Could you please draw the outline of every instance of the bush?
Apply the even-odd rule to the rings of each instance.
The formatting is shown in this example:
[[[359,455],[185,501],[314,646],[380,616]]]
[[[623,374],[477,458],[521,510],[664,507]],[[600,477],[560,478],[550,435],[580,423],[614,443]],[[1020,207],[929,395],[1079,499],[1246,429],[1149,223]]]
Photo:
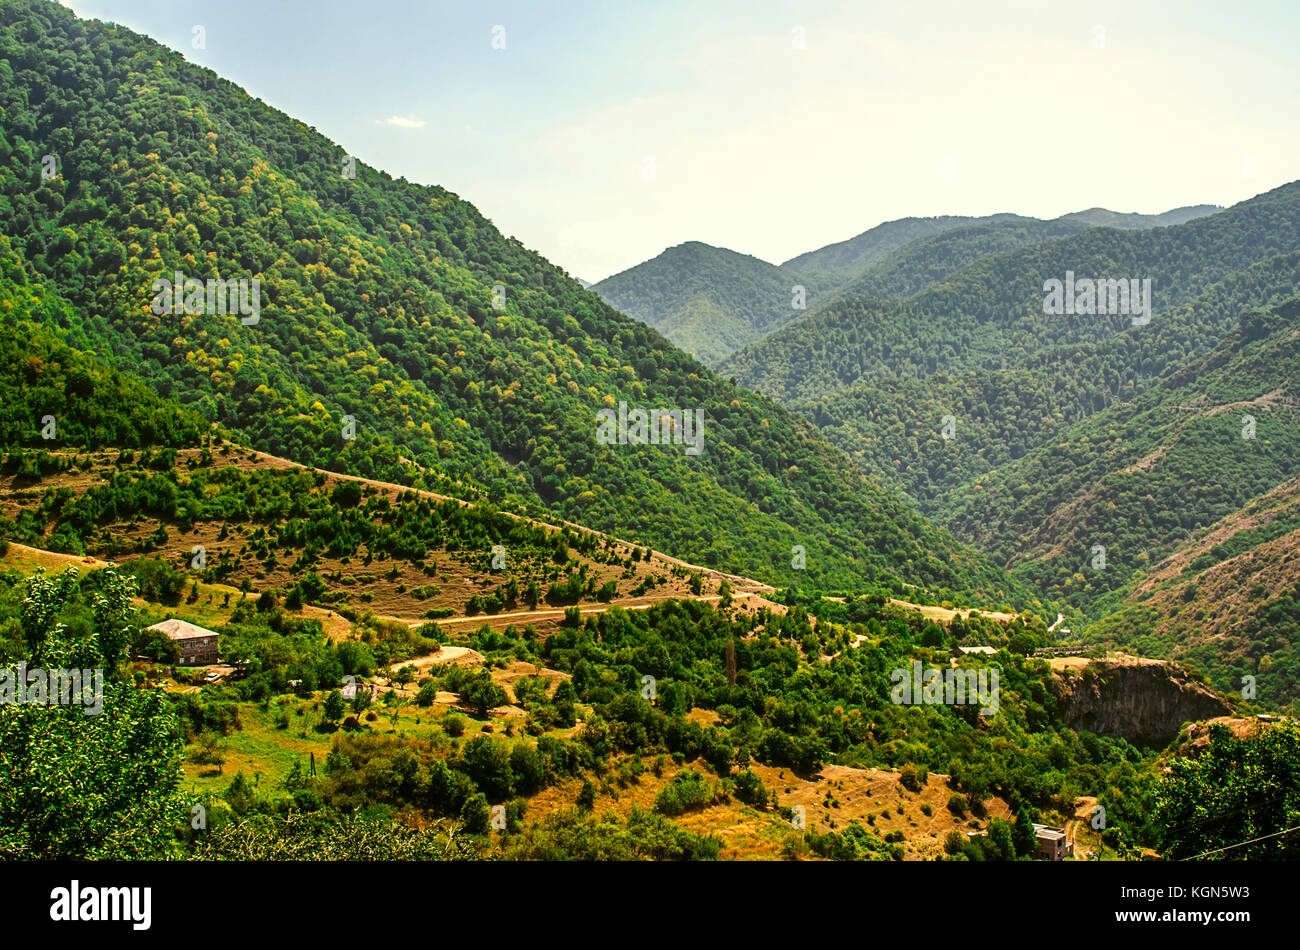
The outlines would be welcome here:
[[[461,809],[460,820],[465,831],[471,834],[487,834],[490,826],[490,811],[486,797],[481,793],[476,793],[467,799]]]
[[[163,559],[145,557],[137,559],[125,565],[125,572],[136,578],[139,594],[143,599],[170,606],[178,605],[187,578],[184,572]]]
[[[463,701],[481,717],[486,716],[493,707],[505,704],[508,698],[505,690],[492,682],[490,674],[484,669],[480,669],[464,678],[457,686],[456,690]]]
[[[715,786],[700,773],[692,769],[686,769],[676,775],[671,783],[663,788],[656,797],[654,810],[662,814],[677,815],[693,809],[700,808],[713,802],[716,792]]]
[[[887,860],[901,861],[904,853],[902,847],[897,843],[901,838],[901,832],[892,832],[887,840],[883,841],[854,820],[841,833],[831,832],[824,834],[809,833],[806,839],[812,851],[825,858],[838,861]]]
[[[736,797],[743,802],[757,808],[763,808],[767,805],[768,794],[766,789],[758,775],[751,770],[747,769],[735,775],[734,788]]]
[[[458,737],[464,734],[467,724],[466,718],[454,712],[443,717],[441,723],[443,731],[453,737]]]
[[[922,787],[923,778],[918,772],[917,767],[911,764],[905,764],[900,771],[900,784],[906,789],[912,792],[919,792]]]

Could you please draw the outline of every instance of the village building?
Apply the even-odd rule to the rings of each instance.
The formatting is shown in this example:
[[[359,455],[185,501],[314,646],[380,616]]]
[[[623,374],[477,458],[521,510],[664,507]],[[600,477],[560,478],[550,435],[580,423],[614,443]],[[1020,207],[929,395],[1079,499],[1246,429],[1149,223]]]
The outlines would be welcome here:
[[[219,633],[179,619],[170,618],[146,628],[162,633],[169,639],[177,643],[180,651],[180,665],[187,666],[207,665],[219,662]]]
[[[353,699],[359,691],[363,693],[368,693],[372,699],[376,698],[378,694],[378,689],[374,684],[364,683],[353,679],[342,687],[340,692],[343,699],[349,701]]]
[[[1038,852],[1051,860],[1056,861],[1073,856],[1073,843],[1069,841],[1064,829],[1056,828],[1034,822],[1033,827],[1038,846]]]

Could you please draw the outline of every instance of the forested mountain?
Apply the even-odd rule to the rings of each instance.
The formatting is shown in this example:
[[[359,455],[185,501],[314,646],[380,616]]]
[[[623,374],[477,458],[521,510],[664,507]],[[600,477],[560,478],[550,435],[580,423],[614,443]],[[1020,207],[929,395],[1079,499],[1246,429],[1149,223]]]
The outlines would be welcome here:
[[[0,702],[0,856],[23,861],[107,859],[770,859],[1014,861],[1041,856],[1036,821],[1066,828],[1076,857],[1184,857],[1240,845],[1251,858],[1296,857],[1300,802],[1297,731],[1255,717],[1300,701],[1300,182],[1213,215],[1207,205],[1149,219],[1093,210],[1048,223],[1019,217],[906,219],[802,257],[805,271],[690,242],[588,290],[444,189],[392,178],[179,54],[123,28],[81,19],[51,0],[0,1],[0,667],[95,669],[106,682],[95,713],[50,694]],[[1153,317],[1043,314],[1043,282],[1066,274],[1154,280]],[[681,410],[668,427],[677,438],[699,411],[700,443],[608,440],[598,412]],[[1042,656],[1070,633],[1048,620],[1059,610],[1090,641],[1190,660],[1233,697],[1215,697],[1195,669],[1138,658]],[[188,657],[156,624],[164,618],[208,626],[215,655]],[[672,344],[670,333],[768,394],[752,392]],[[1232,722],[1184,758],[1208,716]],[[1278,776],[1279,807],[1258,809],[1257,789]]]
[[[847,296],[909,297],[981,257],[1085,229],[1084,223],[1048,222],[1011,215],[999,215],[980,223],[955,225],[929,237],[919,237],[884,255],[845,283],[847,271],[812,275],[802,274],[788,265],[776,266],[754,257],[696,242],[686,242],[591,287],[613,307],[654,328],[707,365],[714,366],[741,349]],[[887,231],[895,239],[917,230],[900,228]]]
[[[940,372],[924,377],[885,376],[824,396],[798,400],[790,405],[820,427],[823,434],[885,483],[908,493],[931,518],[945,516],[944,498],[976,478],[1026,454],[1033,447],[1051,442],[1071,425],[1114,403],[1131,399],[1215,346],[1245,310],[1285,298],[1300,286],[1300,252],[1279,255],[1234,274],[1149,325],[1124,328],[1104,341],[1051,348],[1027,366]],[[943,438],[942,419],[953,416],[952,439]]]
[[[439,187],[417,185],[350,161],[339,147],[212,73],[130,30],[86,20],[43,0],[19,0],[0,7],[0,224],[30,280],[45,284],[68,304],[46,314],[72,347],[89,350],[257,449],[303,462],[569,518],[703,562],[774,579],[804,577],[839,585],[892,576],[931,586],[1005,592],[1005,575],[925,522],[779,406],[722,381],[651,329],[619,313],[483,218],[470,204]],[[599,444],[595,413],[619,405],[704,412],[703,452],[688,456],[683,446]],[[155,307],[157,283],[179,272],[191,279],[261,281],[258,317]],[[805,548],[807,573],[794,574],[791,551]]]
[[[1177,208],[1163,213],[1152,215],[1136,213],[1119,213],[1098,207],[1063,215],[1056,220],[1063,222],[1075,222],[1091,226],[1127,229],[1143,229],[1180,224],[1222,211],[1222,206],[1203,204]]]
[[[1119,214],[1098,208],[1047,221],[1007,213],[978,218],[947,217],[890,221],[851,240],[810,252],[778,267],[751,256],[697,242],[686,242],[592,287],[613,307],[651,326],[711,367],[731,354],[843,298],[863,296],[907,299],[981,258],[1097,226],[1143,229],[1182,223],[1222,209],[1204,204],[1155,215]]]
[[[192,411],[182,409],[138,380],[110,370],[94,356],[65,345],[48,329],[67,317],[67,304],[38,283],[29,282],[11,252],[7,236],[0,235],[0,365],[7,369],[0,377],[0,430],[8,447],[25,446],[76,445],[91,448],[157,446],[174,447],[196,445],[211,425]]]
[[[875,262],[853,279],[835,289],[834,297],[871,296],[903,299],[912,296],[983,257],[1083,230],[1088,225],[1061,219],[1046,221],[1007,215],[997,220],[952,228],[935,235],[914,240]],[[827,300],[824,307],[835,301]]]
[[[1084,610],[1095,611],[1139,572],[1174,550],[1184,540],[1300,474],[1300,301],[1297,297],[1274,309],[1249,311],[1213,350],[1172,373],[1148,392],[1105,409],[1060,433],[1056,438],[939,500],[944,520],[957,535],[977,543],[1034,585]]]
[[[780,265],[798,272],[821,277],[829,283],[842,283],[853,278],[870,266],[882,260],[892,252],[914,241],[939,234],[958,227],[1016,220],[1019,216],[1011,214],[997,214],[983,217],[944,216],[924,218],[911,217],[886,222],[847,240],[801,254]]]
[[[719,366],[719,372],[785,402],[820,397],[862,382],[888,376],[925,377],[939,372],[1042,366],[1053,360],[1055,347],[1100,342],[1134,324],[1128,314],[1066,314],[1051,317],[1044,313],[1045,281],[1064,281],[1068,271],[1082,277],[1152,280],[1152,323],[1134,329],[1151,329],[1163,314],[1237,271],[1300,247],[1300,183],[1288,184],[1216,214],[1176,226],[1134,231],[1096,228],[982,258],[906,301],[861,297],[841,299],[734,355]],[[1117,396],[1119,379],[1108,384]]]
[[[599,282],[591,288],[615,308],[656,329],[710,367],[737,350],[800,317],[818,304],[818,280],[746,255],[694,241],[667,249],[655,258]]]
[[[1221,212],[1150,230],[1091,228],[990,255],[978,255],[980,242],[1020,241],[1044,224],[1014,222],[954,229],[895,252],[893,272],[878,264],[856,286],[876,293],[923,288],[910,298],[848,295],[727,360],[719,369],[780,398],[813,422],[867,471],[911,495],[922,511],[992,557],[1038,593],[1079,610],[1077,627],[1118,608],[1119,614],[1089,637],[1166,656],[1187,656],[1212,672],[1221,688],[1260,664],[1277,663],[1270,699],[1293,699],[1289,628],[1295,579],[1248,579],[1252,597],[1232,597],[1235,613],[1210,625],[1223,636],[1195,633],[1192,619],[1214,615],[1189,584],[1180,594],[1146,592],[1140,604],[1124,600],[1137,575],[1190,537],[1300,473],[1287,384],[1300,376],[1292,349],[1298,310],[1289,302],[1300,283],[1300,183],[1289,184]],[[1122,314],[1044,315],[1044,282],[1068,271],[1083,276],[1153,279],[1153,308],[1149,324]],[[974,261],[933,283],[923,268],[945,244]],[[1242,578],[1255,569],[1247,558],[1204,584],[1222,604],[1227,576]],[[1275,431],[1261,441],[1225,439],[1240,429],[1244,413]],[[1230,419],[1209,407],[1255,403]],[[1242,446],[1258,447],[1244,470],[1235,453]],[[1093,570],[1094,545],[1105,549],[1105,571]],[[1180,418],[1168,404],[1201,408]],[[1201,551],[1199,571],[1212,568]],[[1274,307],[1267,320],[1254,313]]]
[[[1195,664],[1220,690],[1247,694],[1253,676],[1258,702],[1279,708],[1297,704],[1300,693],[1300,480],[1299,476],[1276,486],[1212,525],[1195,531],[1166,557],[1134,575],[1117,610],[1088,628],[1088,640],[1150,655],[1169,656]]]
[[[1216,205],[1198,205],[1179,208],[1158,214],[1116,213],[1103,208],[1094,208],[1046,220],[1005,213],[977,217],[945,216],[926,218],[905,218],[884,223],[850,239],[799,255],[781,265],[847,287],[855,278],[864,277],[878,266],[886,265],[895,253],[916,246],[916,252],[909,255],[913,268],[926,267],[942,268],[953,248],[966,245],[972,235],[954,245],[931,242],[952,230],[977,231],[978,235],[997,236],[984,253],[990,253],[1020,245],[1008,243],[1009,238],[1019,233],[1015,228],[1030,227],[1029,235],[1040,239],[1087,227],[1111,227],[1127,229],[1146,229],[1182,223],[1223,210]],[[939,258],[930,264],[922,260],[931,253]],[[878,289],[864,287],[860,293],[880,293]]]

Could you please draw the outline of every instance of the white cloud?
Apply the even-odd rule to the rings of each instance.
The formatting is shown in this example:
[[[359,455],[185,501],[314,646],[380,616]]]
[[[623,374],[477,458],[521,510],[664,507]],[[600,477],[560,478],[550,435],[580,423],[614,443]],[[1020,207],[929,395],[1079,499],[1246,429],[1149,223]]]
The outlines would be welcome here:
[[[427,124],[425,120],[416,118],[413,116],[400,116],[394,115],[380,122],[377,119],[377,124],[383,124],[397,127],[410,129],[423,127]]]

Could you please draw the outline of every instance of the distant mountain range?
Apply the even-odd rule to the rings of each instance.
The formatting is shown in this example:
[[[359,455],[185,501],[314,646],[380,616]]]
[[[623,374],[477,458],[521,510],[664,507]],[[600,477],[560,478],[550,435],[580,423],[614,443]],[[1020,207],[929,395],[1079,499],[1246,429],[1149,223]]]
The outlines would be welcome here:
[[[666,250],[657,257],[590,286],[615,308],[657,329],[707,365],[716,366],[728,356],[846,295],[908,296],[983,256],[1093,227],[1110,227],[1138,230],[1179,224],[1223,210],[1215,205],[1197,205],[1155,215],[1121,214],[1096,207],[1048,221],[1007,213],[981,217],[906,218],[885,223],[848,240],[802,254],[778,266],[741,253],[693,241]]]
[[[1300,545],[1285,519],[1275,531],[1236,532],[1237,546],[1212,545],[1196,554],[1197,571],[1216,570],[1215,550],[1236,559],[1233,577],[1257,595],[1231,599],[1240,612],[1217,639],[1189,632],[1196,586],[1177,588],[1169,578],[1153,593],[1146,572],[1225,519],[1256,525],[1247,515],[1300,473],[1294,345],[1300,314],[1292,298],[1300,284],[1300,183],[1292,183],[1226,209],[1204,204],[1146,217],[1092,209],[1048,221],[1022,217],[903,219],[776,266],[705,245],[685,244],[592,288],[636,317],[653,301],[656,325],[742,385],[771,396],[803,415],[874,478],[905,493],[921,511],[1006,568],[1029,589],[1073,612],[1072,630],[1110,643],[1196,658],[1224,689],[1262,664],[1276,671],[1273,698],[1295,693],[1300,665],[1289,659],[1300,625],[1283,619],[1284,634],[1243,642],[1234,630],[1259,630],[1265,615],[1287,617],[1294,578],[1277,579],[1277,564],[1245,554],[1264,545]],[[1046,315],[1044,283],[1067,275],[1152,280],[1151,322],[1123,313]],[[810,289],[807,311],[788,310],[789,285],[801,282]],[[1253,441],[1236,437],[1247,414],[1258,427]],[[1105,570],[1091,568],[1094,545],[1105,550]]]

